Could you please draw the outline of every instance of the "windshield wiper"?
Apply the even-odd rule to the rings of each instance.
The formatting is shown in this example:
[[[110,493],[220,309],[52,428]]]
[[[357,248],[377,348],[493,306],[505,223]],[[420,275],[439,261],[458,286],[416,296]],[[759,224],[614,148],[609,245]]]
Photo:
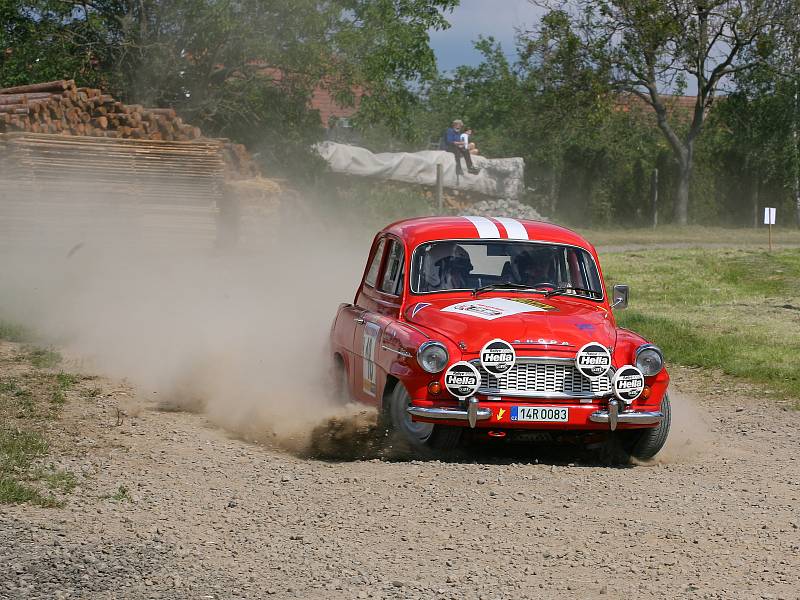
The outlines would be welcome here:
[[[588,294],[593,297],[601,298],[602,294],[599,291],[579,287],[567,286],[563,286],[565,287],[560,287],[550,290],[545,293],[545,297],[548,298],[557,295],[565,294],[570,291],[583,292]]]
[[[481,292],[501,289],[524,290],[537,291],[540,293],[546,293],[536,288],[527,285],[508,282],[499,282],[486,285],[476,289],[472,293],[473,297],[476,297]]]

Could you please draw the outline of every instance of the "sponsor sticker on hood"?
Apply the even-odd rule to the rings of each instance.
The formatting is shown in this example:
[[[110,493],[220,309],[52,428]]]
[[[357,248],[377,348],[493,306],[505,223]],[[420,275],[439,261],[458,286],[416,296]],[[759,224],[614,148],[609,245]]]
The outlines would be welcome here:
[[[412,319],[416,316],[418,312],[427,307],[432,305],[429,303],[421,302],[417,303],[408,309],[408,312],[410,312],[410,318]]]
[[[501,298],[491,298],[484,300],[473,300],[454,304],[442,309],[442,312],[460,313],[487,320],[493,320],[502,317],[525,313],[542,312],[556,310],[553,306],[533,300]]]

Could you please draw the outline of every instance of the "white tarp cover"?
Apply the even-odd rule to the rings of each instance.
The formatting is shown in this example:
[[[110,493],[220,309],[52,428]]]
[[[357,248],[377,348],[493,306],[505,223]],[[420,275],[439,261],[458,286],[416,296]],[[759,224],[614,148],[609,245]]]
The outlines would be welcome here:
[[[443,164],[443,187],[471,191],[497,198],[518,198],[524,190],[524,160],[520,158],[489,159],[476,155],[471,156],[474,166],[480,168],[480,173],[473,175],[468,173],[462,159],[465,174],[456,178],[455,156],[447,151],[423,151],[412,153],[383,153],[375,154],[364,148],[327,141],[317,145],[317,151],[328,163],[332,171],[357,176],[372,177],[431,186],[436,185],[436,163]]]

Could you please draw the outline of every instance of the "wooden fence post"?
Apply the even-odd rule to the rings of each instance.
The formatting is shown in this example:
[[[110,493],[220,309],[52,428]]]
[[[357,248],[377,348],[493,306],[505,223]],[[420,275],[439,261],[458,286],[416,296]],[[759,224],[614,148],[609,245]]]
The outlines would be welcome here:
[[[652,219],[652,226],[655,230],[658,224],[658,169],[654,168],[652,173],[651,184],[651,197]]]

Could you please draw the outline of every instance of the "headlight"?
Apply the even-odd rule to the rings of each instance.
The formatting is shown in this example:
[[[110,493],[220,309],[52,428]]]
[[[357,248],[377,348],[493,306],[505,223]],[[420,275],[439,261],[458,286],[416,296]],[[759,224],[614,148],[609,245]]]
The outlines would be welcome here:
[[[420,365],[426,372],[433,373],[439,373],[447,366],[449,359],[449,355],[447,349],[441,342],[433,341],[428,341],[421,345],[417,353],[417,360]]]
[[[636,367],[640,369],[645,376],[653,376],[660,372],[663,367],[663,355],[660,349],[650,344],[639,347],[636,353]]]

